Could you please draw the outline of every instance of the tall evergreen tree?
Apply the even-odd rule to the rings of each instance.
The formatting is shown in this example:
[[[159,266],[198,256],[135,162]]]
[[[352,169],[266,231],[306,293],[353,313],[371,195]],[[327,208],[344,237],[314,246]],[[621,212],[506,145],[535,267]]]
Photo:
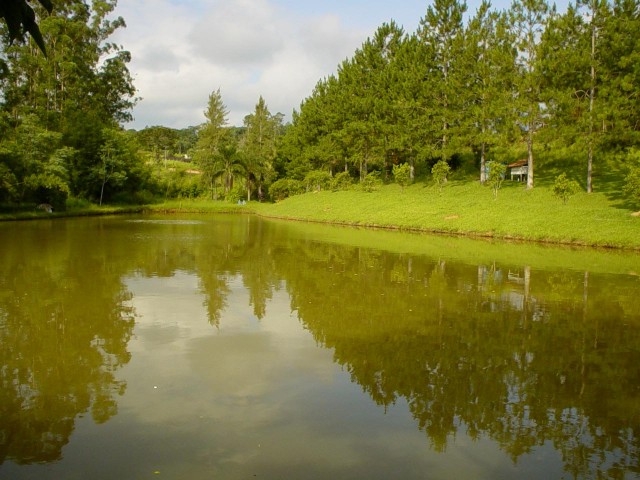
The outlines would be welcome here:
[[[489,149],[494,145],[505,144],[510,135],[514,119],[513,100],[513,84],[515,77],[515,52],[512,46],[514,41],[508,26],[507,16],[503,13],[492,12],[490,2],[484,0],[469,23],[466,34],[464,55],[458,60],[468,73],[465,88],[468,93],[464,110],[463,123],[467,142],[480,155],[480,180],[483,184],[487,178],[487,157]]]
[[[599,98],[607,105],[606,118],[600,126],[607,146],[611,148],[626,148],[640,144],[640,31],[640,2],[636,0],[614,0],[611,7],[613,13],[605,20],[600,39],[603,53],[601,60],[601,89]]]
[[[460,136],[460,123],[464,99],[463,90],[465,72],[460,67],[459,60],[462,56],[464,47],[464,35],[463,16],[467,9],[466,2],[457,0],[436,0],[428,7],[425,17],[421,18],[418,35],[426,52],[426,56],[434,61],[425,65],[423,89],[423,98],[426,104],[425,109],[432,121],[426,124],[432,128],[427,133],[425,140],[433,144],[435,156],[445,161],[449,159],[459,146]]]
[[[246,116],[244,120],[244,125],[246,129],[240,144],[240,148],[245,164],[247,184],[247,199],[251,200],[252,186],[256,188],[259,201],[264,197],[264,188],[275,176],[274,162],[276,155],[276,142],[282,131],[283,115],[279,113],[274,115],[271,114],[264,99],[261,95],[253,113]]]
[[[541,37],[547,21],[549,7],[546,0],[514,0],[510,12],[511,25],[518,51],[518,61],[519,73],[516,77],[516,101],[521,119],[519,123],[526,139],[528,168],[527,183],[527,189],[534,188],[534,145],[536,134],[543,123],[543,112],[541,106],[543,101],[540,62],[541,58],[539,53]]]
[[[206,183],[210,191],[211,197],[215,196],[215,182],[220,176],[224,176],[224,188],[226,194],[231,189],[233,182],[233,176],[229,170],[225,168],[223,157],[224,155],[223,148],[228,144],[227,120],[228,110],[223,102],[221,93],[219,89],[209,95],[207,108],[204,112],[206,121],[198,131],[198,138],[194,150],[194,160],[202,172]]]

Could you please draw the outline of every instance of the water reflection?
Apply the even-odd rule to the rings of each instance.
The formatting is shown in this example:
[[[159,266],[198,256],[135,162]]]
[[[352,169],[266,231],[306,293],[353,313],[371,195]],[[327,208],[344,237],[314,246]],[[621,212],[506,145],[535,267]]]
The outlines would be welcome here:
[[[63,229],[50,237],[48,227],[35,232],[16,228],[10,231],[4,230],[0,239],[0,363],[0,464],[9,459],[19,464],[56,461],[62,458],[62,449],[69,441],[76,419],[89,412],[96,423],[103,423],[117,414],[117,397],[125,394],[126,382],[116,379],[115,372],[131,358],[127,346],[134,325],[133,311],[125,305],[130,298],[121,281],[122,271],[109,261],[109,253],[101,244],[86,250],[81,239],[68,235]]]
[[[297,266],[286,271],[287,285],[301,320],[322,344],[335,350],[335,357],[378,405],[391,406],[401,398],[407,401],[419,428],[425,432],[433,449],[444,452],[451,439],[460,431],[476,439],[487,436],[494,439],[515,461],[550,441],[561,454],[568,473],[577,478],[589,477],[593,472],[615,478],[638,471],[640,412],[640,327],[637,298],[640,285],[636,277],[595,276],[585,272],[540,272],[528,266],[471,265],[357,249],[344,249],[318,244],[298,248],[293,257]]]
[[[8,458],[17,464],[58,460],[77,423],[81,432],[92,431],[80,418],[90,410],[96,423],[110,419],[111,436],[96,432],[94,442],[115,452],[119,467],[103,462],[105,478],[148,475],[158,462],[177,476],[238,478],[259,473],[264,477],[347,478],[423,477],[426,467],[437,478],[498,475],[528,477],[619,478],[640,474],[640,285],[638,259],[630,255],[512,246],[326,228],[229,216],[223,217],[107,219],[63,222],[0,231],[0,317],[2,398],[0,465]],[[82,447],[72,442],[64,452],[70,470]],[[495,449],[509,457],[505,463]]]

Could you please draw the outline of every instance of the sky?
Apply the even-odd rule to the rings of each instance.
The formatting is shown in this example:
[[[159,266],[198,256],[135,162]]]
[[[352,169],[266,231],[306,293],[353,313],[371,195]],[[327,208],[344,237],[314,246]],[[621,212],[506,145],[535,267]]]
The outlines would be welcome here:
[[[179,129],[203,123],[209,95],[219,89],[224,103],[229,111],[228,124],[241,126],[245,116],[252,113],[260,96],[264,98],[271,113],[283,113],[286,121],[290,121],[292,113],[311,92],[320,79],[336,72],[338,65],[346,58],[351,58],[356,49],[384,23],[393,19],[409,33],[415,32],[429,5],[427,0],[119,0],[115,15],[124,17],[127,27],[116,32],[110,39],[132,53],[132,60],[129,66],[140,100],[133,111],[134,121],[125,127],[137,129],[159,125]],[[474,14],[481,0],[468,0],[468,13]],[[494,0],[494,9],[508,8],[508,0]]]

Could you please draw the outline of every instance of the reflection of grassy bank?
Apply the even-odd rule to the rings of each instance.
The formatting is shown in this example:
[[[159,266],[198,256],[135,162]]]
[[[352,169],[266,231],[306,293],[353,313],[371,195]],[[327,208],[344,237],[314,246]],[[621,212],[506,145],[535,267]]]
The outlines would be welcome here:
[[[538,270],[571,270],[583,272],[618,274],[632,274],[640,276],[640,256],[634,251],[603,249],[530,243],[489,239],[466,238],[458,236],[440,235],[430,235],[374,229],[349,228],[308,223],[269,220],[274,224],[286,229],[290,236],[315,242],[332,243],[337,245],[368,248],[381,251],[453,261],[474,265],[493,265],[520,267],[529,266]]]

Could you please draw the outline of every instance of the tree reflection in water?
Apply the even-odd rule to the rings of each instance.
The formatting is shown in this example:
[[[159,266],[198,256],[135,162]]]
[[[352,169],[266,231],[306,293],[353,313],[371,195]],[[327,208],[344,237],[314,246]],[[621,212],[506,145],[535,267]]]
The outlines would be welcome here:
[[[333,351],[335,360],[376,404],[386,408],[403,399],[433,449],[443,452],[459,432],[475,439],[491,438],[516,462],[539,446],[552,445],[561,454],[567,473],[574,477],[619,477],[640,473],[640,301],[638,276],[553,268],[546,262],[483,261],[457,260],[435,254],[392,253],[343,243],[312,240],[319,231],[251,218],[229,216],[190,226],[143,224],[133,233],[146,241],[131,242],[131,228],[102,230],[85,237],[74,231],[49,237],[26,235],[0,251],[0,381],[0,463],[9,458],[18,463],[56,461],[74,428],[74,419],[90,410],[96,422],[104,422],[116,413],[116,398],[126,386],[115,378],[115,371],[130,360],[127,345],[133,329],[133,312],[127,307],[130,294],[122,286],[123,275],[172,277],[179,269],[198,276],[210,324],[219,327],[229,302],[229,279],[241,278],[255,317],[263,321],[275,289],[285,288],[291,300],[291,308],[320,345]]]
[[[460,429],[473,438],[491,437],[517,462],[519,457],[550,441],[561,454],[568,473],[577,478],[595,472],[616,478],[628,472],[639,473],[640,385],[640,311],[637,298],[640,285],[637,277],[592,275],[581,272],[551,272],[529,268],[506,268],[495,264],[478,266],[311,242],[301,245],[276,261],[292,298],[292,307],[319,343],[335,351],[334,358],[378,405],[390,406],[402,396],[407,402],[418,425],[427,435],[433,448],[442,452]]]
[[[90,249],[81,239],[70,238],[63,233],[50,236],[46,227],[38,237],[30,234],[17,238],[24,230],[2,231],[3,235],[10,233],[13,237],[10,242],[0,236],[3,247],[0,254],[0,413],[0,465],[9,458],[18,464],[55,461],[61,458],[62,447],[67,444],[77,418],[89,411],[97,423],[104,423],[117,412],[116,396],[124,394],[126,385],[115,378],[115,372],[131,358],[126,348],[134,325],[133,312],[126,305],[131,295],[122,287],[120,266],[111,260],[118,257],[103,244],[93,244]]]

